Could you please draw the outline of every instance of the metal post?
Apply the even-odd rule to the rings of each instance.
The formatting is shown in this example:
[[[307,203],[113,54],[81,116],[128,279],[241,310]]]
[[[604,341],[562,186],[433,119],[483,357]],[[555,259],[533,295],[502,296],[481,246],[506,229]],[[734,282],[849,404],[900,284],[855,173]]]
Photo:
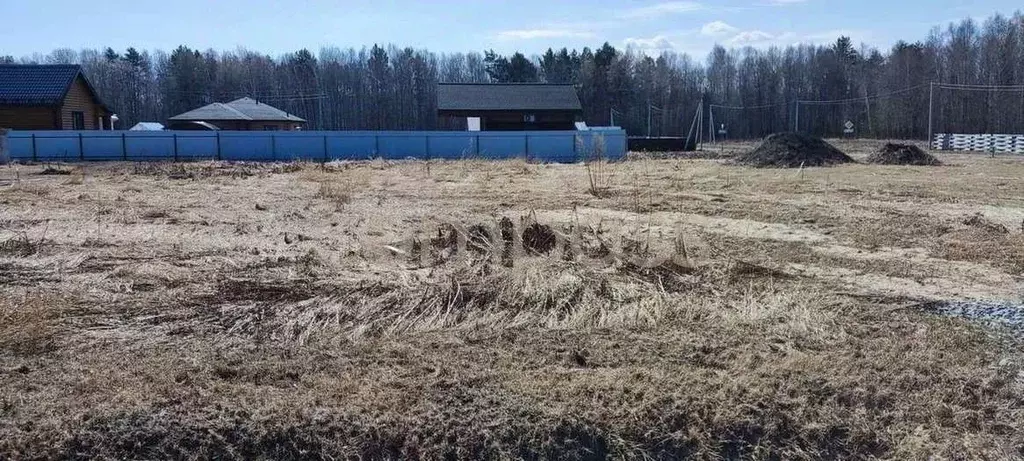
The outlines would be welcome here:
[[[222,160],[221,138],[220,130],[215,132],[216,138],[216,148],[217,150],[216,155],[216,159],[218,160]]]
[[[526,161],[530,161],[530,153],[529,144],[530,146],[529,139],[530,139],[529,134],[524,134],[525,142],[525,155]]]
[[[478,133],[476,136],[475,134],[475,156],[478,157],[480,156],[480,137]]]
[[[652,106],[650,102],[648,102],[648,110],[647,131],[647,137],[650,138],[651,136],[651,132],[652,110]]]
[[[323,159],[324,163],[329,162],[328,139],[326,132],[323,136],[323,152],[324,150]]]
[[[79,154],[80,160],[84,160],[84,149],[83,136],[81,132],[78,133]]]
[[[610,113],[610,126],[615,126],[614,117],[614,108],[611,108],[609,109]]]
[[[934,87],[935,83],[930,81],[929,102],[928,131],[928,149],[931,150],[933,145],[933,103]]]
[[[374,139],[375,137],[375,143],[374,156],[380,156],[379,134],[375,134]]]
[[[275,136],[272,132],[270,136],[271,140],[271,160],[277,161],[276,160],[276,140]]]
[[[172,137],[173,147],[174,161],[177,162],[179,157],[178,154],[178,148],[177,135],[175,132]]]
[[[121,137],[122,156],[122,160],[127,161],[128,159],[126,145],[126,134],[122,132]]]
[[[34,162],[38,161],[37,146],[36,140],[36,136],[34,133],[31,135],[32,147],[32,158],[33,162]]]
[[[424,135],[425,145],[425,155],[427,161],[431,158],[430,145],[430,136],[428,135]]]

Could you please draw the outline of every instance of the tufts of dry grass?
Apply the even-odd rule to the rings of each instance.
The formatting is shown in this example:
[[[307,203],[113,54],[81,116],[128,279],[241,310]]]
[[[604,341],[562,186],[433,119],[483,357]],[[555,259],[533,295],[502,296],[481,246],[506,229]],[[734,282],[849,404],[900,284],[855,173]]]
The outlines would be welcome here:
[[[44,296],[32,295],[18,300],[0,299],[0,350],[8,352],[16,356],[34,356],[52,351],[56,346],[56,340],[60,326],[59,321],[61,314],[62,299]]]
[[[1010,299],[1016,295],[1015,247],[1020,249],[1024,162],[943,155],[945,169],[849,165],[802,174],[722,166],[718,160],[639,159],[601,165],[596,190],[606,183],[612,197],[589,192],[596,166],[467,161],[396,162],[379,160],[322,164],[90,164],[86,190],[24,166],[23,179],[0,193],[0,458],[23,459],[608,459],[1015,459],[1024,454],[1024,363],[1018,342],[962,320],[937,317],[914,307],[929,299]],[[848,153],[870,152],[873,146],[843,145]],[[985,220],[963,219],[981,210]]]

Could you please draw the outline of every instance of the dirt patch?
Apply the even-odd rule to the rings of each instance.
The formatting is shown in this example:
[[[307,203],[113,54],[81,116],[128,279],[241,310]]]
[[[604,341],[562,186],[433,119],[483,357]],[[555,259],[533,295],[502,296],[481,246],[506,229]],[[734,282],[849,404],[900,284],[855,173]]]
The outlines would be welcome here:
[[[853,159],[822,139],[797,133],[778,133],[770,136],[759,146],[751,151],[737,156],[734,163],[747,166],[777,168],[797,168],[802,167],[825,166],[847,163],[854,163]]]
[[[908,144],[892,143],[886,143],[885,145],[866,159],[867,163],[889,165],[939,166],[941,162],[933,156],[916,146]]]

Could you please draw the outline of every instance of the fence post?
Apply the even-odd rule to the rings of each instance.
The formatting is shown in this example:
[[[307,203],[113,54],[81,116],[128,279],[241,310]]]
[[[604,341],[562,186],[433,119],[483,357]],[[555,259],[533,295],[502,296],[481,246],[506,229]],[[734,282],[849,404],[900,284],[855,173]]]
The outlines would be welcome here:
[[[275,136],[272,132],[270,136],[271,140],[271,159],[272,161],[276,161],[276,140]]]
[[[323,136],[323,163],[327,163],[329,161],[328,142],[328,137],[326,133]]]
[[[425,145],[425,159],[428,160],[431,158],[430,139],[430,138],[429,134],[425,134],[427,135],[424,135]]]
[[[216,131],[216,150],[217,148],[216,154],[216,158],[218,161],[222,160],[221,140],[221,136],[220,131]]]
[[[173,141],[173,149],[174,161],[177,162],[178,160],[178,148],[177,135],[175,132],[172,137]]]
[[[480,135],[478,134],[476,135],[475,136],[475,156],[479,157],[480,155]]]
[[[528,163],[530,160],[530,142],[529,144],[530,137],[528,133],[524,134],[525,142],[525,159]]]
[[[10,160],[8,153],[8,145],[7,141],[8,131],[7,129],[0,128],[0,164],[7,164]]]
[[[122,158],[123,162],[128,160],[126,145],[126,133],[122,132],[121,136]]]
[[[379,134],[375,134],[374,139],[375,137],[375,143],[374,156],[380,156]]]
[[[79,155],[79,159],[83,161],[84,161],[84,149],[83,136],[81,132],[78,133]]]
[[[36,136],[34,133],[31,135],[32,149],[32,161],[34,162],[38,161],[37,146],[36,140]]]

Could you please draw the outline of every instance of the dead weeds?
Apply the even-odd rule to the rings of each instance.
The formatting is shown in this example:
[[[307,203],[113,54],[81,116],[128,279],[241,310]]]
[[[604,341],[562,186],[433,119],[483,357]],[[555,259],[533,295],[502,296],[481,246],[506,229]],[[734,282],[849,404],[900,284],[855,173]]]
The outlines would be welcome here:
[[[26,166],[26,179],[0,192],[0,221],[6,233],[0,245],[0,458],[547,459],[829,459],[1016,458],[1024,447],[1020,348],[974,325],[914,310],[920,287],[937,298],[1001,296],[1024,262],[1019,221],[1024,163],[997,159],[943,156],[942,161],[971,166],[930,171],[859,164],[793,171],[725,166],[710,160],[665,160],[573,165],[536,165],[515,161],[345,162],[334,164],[96,164],[81,187]],[[875,150],[845,141],[836,145],[853,154]],[[972,207],[985,207],[985,219],[963,218]]]

